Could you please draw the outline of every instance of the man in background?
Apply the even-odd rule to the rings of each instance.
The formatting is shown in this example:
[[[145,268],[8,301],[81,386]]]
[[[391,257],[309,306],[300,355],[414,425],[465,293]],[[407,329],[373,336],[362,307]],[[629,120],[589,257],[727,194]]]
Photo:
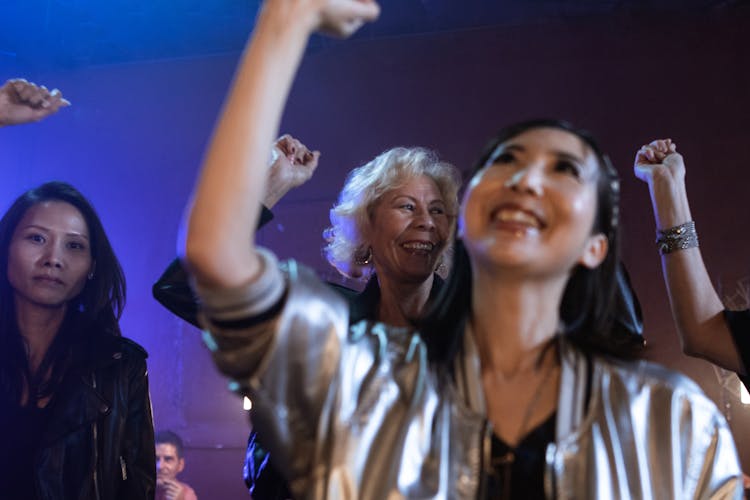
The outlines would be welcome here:
[[[184,471],[185,464],[182,439],[174,432],[167,430],[162,430],[155,433],[155,442],[157,473],[157,479],[156,500],[197,500],[197,496],[191,487],[177,479],[177,475]]]

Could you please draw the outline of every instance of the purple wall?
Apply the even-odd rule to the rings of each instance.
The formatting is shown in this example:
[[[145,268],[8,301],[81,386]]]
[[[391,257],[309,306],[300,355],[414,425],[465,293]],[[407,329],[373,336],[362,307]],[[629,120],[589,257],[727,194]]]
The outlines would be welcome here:
[[[445,158],[466,170],[483,144],[501,125],[523,118],[546,116],[566,118],[595,132],[623,176],[624,255],[644,308],[651,358],[690,374],[728,412],[746,469],[750,469],[750,412],[727,391],[721,391],[711,365],[681,356],[669,311],[654,243],[654,225],[646,187],[631,176],[632,157],[643,142],[668,135],[678,143],[688,165],[688,186],[708,268],[722,290],[733,291],[738,280],[750,275],[750,212],[747,199],[750,128],[746,116],[750,110],[750,27],[747,19],[670,19],[669,25],[638,18],[613,18],[356,42],[318,49],[307,56],[292,94],[283,128],[324,153],[317,177],[283,201],[260,240],[284,257],[293,256],[331,275],[320,254],[320,234],[346,171],[394,144],[435,147]],[[244,498],[239,472],[248,425],[239,400],[225,390],[226,383],[216,374],[195,330],[170,315],[151,299],[150,286],[174,255],[177,225],[237,54],[207,58],[88,68],[84,70],[23,73],[23,69],[0,66],[0,77],[22,76],[63,90],[74,106],[41,124],[1,130],[0,137],[0,203],[4,208],[21,190],[53,178],[70,181],[87,194],[98,208],[129,280],[129,302],[122,324],[125,333],[148,348],[155,425],[174,429],[186,439],[188,464],[183,476],[203,498]]]

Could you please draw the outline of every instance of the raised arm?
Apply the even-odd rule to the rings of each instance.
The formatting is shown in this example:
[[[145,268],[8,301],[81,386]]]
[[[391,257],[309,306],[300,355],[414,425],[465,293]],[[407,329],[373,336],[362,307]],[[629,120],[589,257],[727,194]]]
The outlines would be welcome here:
[[[654,141],[642,147],[636,155],[634,168],[636,176],[648,184],[659,237],[666,244],[659,246],[662,251],[662,266],[673,315],[682,344],[683,351],[689,355],[703,358],[726,369],[745,374],[745,369],[723,314],[724,307],[711,282],[696,240],[692,239],[692,227],[683,225],[692,221],[685,185],[685,164],[674,143],[668,139]],[[681,226],[684,232],[678,232]]]
[[[301,142],[290,135],[286,134],[276,140],[272,149],[272,155],[268,171],[266,188],[263,205],[270,209],[291,190],[307,182],[313,175],[318,165],[320,155],[320,151],[311,151]]]
[[[187,220],[184,254],[189,267],[199,284],[211,288],[232,288],[251,282],[260,270],[251,229],[255,227],[265,191],[267,151],[277,133],[282,109],[309,35],[316,29],[347,36],[363,23],[378,16],[378,5],[372,0],[269,0],[262,6],[254,33],[244,53],[205,158]]]
[[[59,90],[55,89],[50,92],[45,86],[38,86],[23,79],[10,79],[0,89],[0,126],[15,125],[38,121],[55,113],[61,108],[69,106],[70,102],[63,98]]]
[[[267,185],[257,229],[261,228],[274,217],[270,209],[291,190],[307,182],[312,176],[317,167],[320,153],[316,151],[311,151],[300,141],[290,135],[286,134],[276,140],[273,146],[268,168]],[[153,297],[172,313],[199,328],[198,313],[198,303],[190,286],[188,275],[179,259],[175,259],[168,266],[152,288]]]

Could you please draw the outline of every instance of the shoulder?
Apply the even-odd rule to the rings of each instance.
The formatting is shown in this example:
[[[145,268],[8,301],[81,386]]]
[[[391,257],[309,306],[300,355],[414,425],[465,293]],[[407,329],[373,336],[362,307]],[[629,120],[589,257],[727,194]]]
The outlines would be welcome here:
[[[125,337],[119,336],[121,337],[116,337],[117,341],[116,344],[116,348],[125,355],[132,358],[136,358],[145,360],[148,356],[147,351],[141,345],[130,339]]]
[[[658,364],[644,360],[630,361],[617,360],[604,357],[596,357],[596,363],[600,368],[606,383],[612,388],[612,384],[616,384],[625,389],[626,393],[633,397],[638,397],[647,392],[653,397],[669,398],[673,400],[682,400],[692,405],[704,408],[710,412],[718,412],[714,402],[708,398],[700,387],[689,377],[681,373]]]
[[[95,358],[99,363],[109,361],[117,361],[121,360],[130,363],[135,363],[140,364],[144,363],[148,355],[147,351],[141,346],[133,340],[117,335],[106,334],[99,337],[94,343],[93,349]]]
[[[181,486],[184,488],[184,492],[183,496],[184,500],[197,500],[197,496],[194,490],[191,486],[186,483],[182,482],[180,482]]]
[[[288,260],[280,263],[279,268],[287,283],[288,288],[287,295],[287,302],[292,304],[301,305],[306,311],[316,303],[323,303],[332,308],[339,309],[344,308],[348,313],[348,302],[342,292],[343,287],[333,289],[331,285],[323,282],[312,269],[300,264],[294,260]]]

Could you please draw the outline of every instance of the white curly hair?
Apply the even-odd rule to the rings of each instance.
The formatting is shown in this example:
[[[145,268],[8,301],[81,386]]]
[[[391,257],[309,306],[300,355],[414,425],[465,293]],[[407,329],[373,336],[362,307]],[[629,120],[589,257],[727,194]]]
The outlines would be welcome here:
[[[446,205],[447,214],[455,220],[458,210],[458,192],[461,180],[459,171],[451,164],[441,161],[434,151],[419,147],[397,147],[384,152],[366,164],[354,169],[349,173],[336,205],[330,211],[331,226],[324,231],[323,236],[327,243],[323,251],[329,263],[346,277],[367,280],[374,270],[371,263],[363,263],[369,251],[369,247],[363,239],[363,230],[370,222],[373,209],[385,193],[400,187],[415,177],[425,176],[433,180],[438,188]],[[452,240],[453,228],[448,241]]]

